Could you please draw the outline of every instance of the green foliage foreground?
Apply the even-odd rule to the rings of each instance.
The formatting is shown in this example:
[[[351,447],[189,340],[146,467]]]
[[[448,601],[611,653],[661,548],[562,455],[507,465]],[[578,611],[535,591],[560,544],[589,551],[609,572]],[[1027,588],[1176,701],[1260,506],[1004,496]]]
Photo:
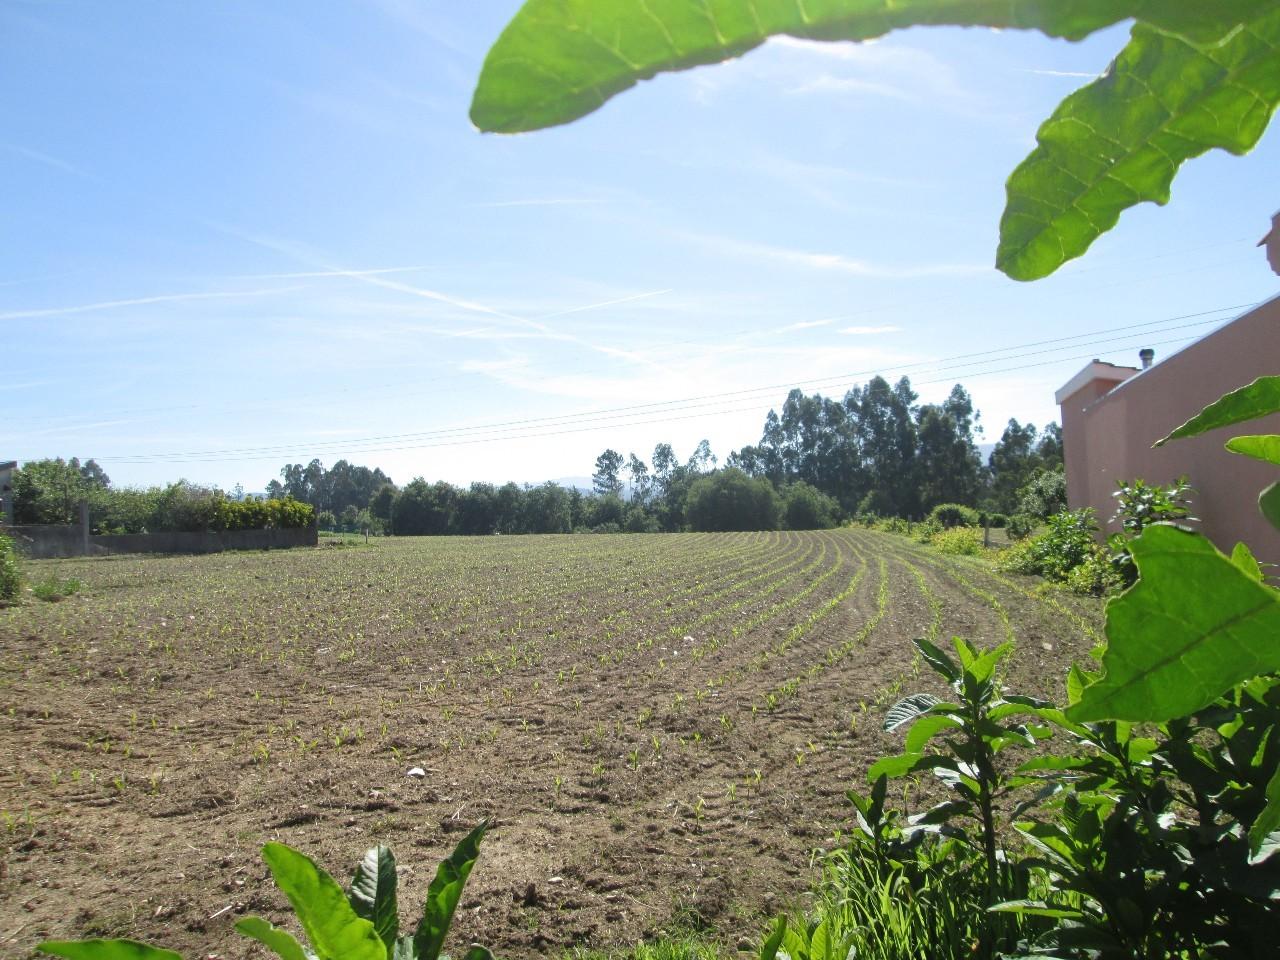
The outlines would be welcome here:
[[[0,606],[5,606],[17,600],[21,584],[21,580],[15,546],[12,539],[0,532]]]
[[[744,54],[777,34],[820,40],[869,40],[913,25],[948,25],[1037,30],[1049,36],[1077,40],[1127,19],[1135,20],[1129,42],[1102,76],[1067,98],[1039,130],[1036,148],[1009,178],[996,263],[1008,276],[1026,281],[1050,274],[1115,225],[1122,211],[1140,202],[1166,203],[1176,171],[1186,161],[1216,147],[1240,155],[1258,143],[1280,99],[1280,11],[1273,0],[1082,0],[1076,2],[1033,0],[818,0],[806,3],[778,0],[528,0],[489,51],[470,112],[481,130],[515,133],[568,122],[595,110],[617,93],[659,73],[723,61]]]
[[[428,891],[423,915],[414,933],[401,935],[398,911],[396,862],[389,848],[380,845],[367,851],[356,869],[346,893],[330,875],[304,855],[281,843],[267,843],[261,852],[279,889],[286,895],[306,936],[306,944],[260,917],[248,917],[236,923],[237,932],[269,949],[283,960],[437,960],[440,956],[459,900],[476,859],[488,822],[481,822],[440,865]],[[177,953],[127,940],[96,939],[81,941],[46,941],[38,946],[39,951],[71,960],[183,960]],[[488,949],[473,944],[463,960],[493,960]]]
[[[1200,535],[1157,517],[1186,514],[1176,497],[1132,486],[1121,491],[1129,528],[1140,533],[1126,544],[1137,573],[1137,584],[1109,604],[1100,674],[1071,668],[1065,708],[1002,691],[998,669],[1010,646],[983,651],[957,637],[954,658],[925,639],[916,641],[923,660],[951,685],[949,700],[920,693],[899,702],[886,714],[886,729],[907,728],[903,753],[872,765],[870,795],[851,794],[860,827],[849,847],[831,859],[814,919],[778,926],[766,942],[761,958],[890,957],[898,958],[1047,957],[1111,960],[1179,957],[1250,958],[1274,956],[1273,928],[1280,919],[1280,724],[1280,592],[1265,582],[1261,566],[1243,544],[1228,558]],[[1280,412],[1280,377],[1267,377],[1228,395],[1165,439],[1174,439]],[[949,788],[949,799],[912,816],[886,806],[887,780],[929,772]],[[1091,546],[1088,515],[1061,514],[1051,534],[1063,548]],[[1225,447],[1280,466],[1280,436]],[[1267,509],[1274,483],[1260,497],[1261,512],[1280,528]]]

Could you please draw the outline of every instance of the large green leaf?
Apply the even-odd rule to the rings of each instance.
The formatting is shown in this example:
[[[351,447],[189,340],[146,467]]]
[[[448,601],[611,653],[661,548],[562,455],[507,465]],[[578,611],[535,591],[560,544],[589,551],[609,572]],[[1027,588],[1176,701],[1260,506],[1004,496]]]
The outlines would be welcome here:
[[[439,956],[456,907],[479,852],[479,845],[488,827],[488,821],[483,821],[459,843],[449,858],[442,862],[428,890],[423,917],[414,935],[414,940],[419,960],[436,960]]]
[[[262,854],[270,869],[277,885],[290,901],[313,949],[322,960],[386,960],[388,953],[372,924],[355,913],[341,887],[309,858],[284,844],[268,843],[263,848]]]
[[[238,921],[234,928],[243,935],[260,943],[272,950],[282,960],[313,960],[314,956],[301,945],[293,935],[284,930],[279,929],[261,917],[251,916]]]
[[[1272,0],[1082,0],[1071,2],[1032,0],[691,0],[527,0],[487,55],[471,108],[471,119],[480,129],[495,132],[525,131],[566,123],[595,110],[614,95],[658,73],[714,63],[744,54],[774,34],[825,40],[866,40],[912,25],[950,25],[1037,29],[1052,36],[1080,39],[1097,30],[1135,16],[1201,43],[1217,41],[1237,24],[1273,7]]]
[[[1200,535],[1171,526],[1157,524],[1129,544],[1140,573],[1139,583],[1107,606],[1107,645],[1103,658],[1104,676],[1084,689],[1079,701],[1065,712],[1071,720],[1079,722],[1109,719],[1161,722],[1197,711],[1247,677],[1280,669],[1280,592],[1256,581]]]
[[[380,845],[368,850],[357,867],[351,882],[348,899],[356,914],[373,924],[389,955],[393,953],[399,930],[396,863],[390,848]]]
[[[759,960],[775,960],[786,932],[788,923],[785,915],[777,917],[773,929],[768,937],[762,944],[758,954]]]
[[[1205,408],[1198,414],[1177,428],[1167,436],[1156,442],[1155,446],[1160,446],[1172,440],[1195,436],[1210,430],[1254,420],[1280,411],[1280,376],[1262,376],[1249,384],[1225,395]]]
[[[1241,155],[1257,144],[1280,100],[1280,11],[1273,5],[1218,46],[1203,46],[1141,23],[1135,26],[1129,43],[1101,78],[1068,97],[1038,131],[1038,148],[1013,172],[1007,184],[1008,201],[1002,220],[997,266],[1014,279],[1033,280],[1050,274],[1067,260],[1080,256],[1102,234],[1114,226],[1123,210],[1145,201],[1166,204],[1174,177],[1182,163],[1216,147]]]
[[[46,941],[38,944],[37,951],[73,960],[182,960],[181,956],[175,952],[124,939],[91,939],[80,941]]]
[[[1272,435],[1251,435],[1234,437],[1227,441],[1225,448],[1231,452],[1246,456],[1280,466],[1280,436]]]

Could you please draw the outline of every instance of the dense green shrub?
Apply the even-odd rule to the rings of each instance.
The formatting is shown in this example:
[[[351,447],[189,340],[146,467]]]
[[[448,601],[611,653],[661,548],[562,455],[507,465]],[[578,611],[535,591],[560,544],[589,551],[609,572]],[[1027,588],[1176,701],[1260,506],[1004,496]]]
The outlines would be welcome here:
[[[995,529],[1002,529],[1007,527],[1009,522],[1009,517],[1003,513],[995,512],[996,513],[985,514],[983,518],[985,525]]]
[[[1018,512],[1043,520],[1054,514],[1067,510],[1066,482],[1064,469],[1060,464],[1055,470],[1038,469],[1018,493]]]
[[[997,568],[1004,571],[1036,576],[1040,571],[1036,542],[1031,539],[1024,539],[1016,542],[998,554],[995,561]]]
[[[1065,581],[1068,573],[1089,559],[1096,550],[1096,539],[1097,525],[1096,516],[1090,507],[1074,511],[1064,511],[1048,518],[1046,532],[1035,539],[1035,548],[1041,575],[1056,581]]]
[[[980,525],[980,514],[976,509],[956,503],[946,503],[935,506],[929,514],[927,519],[946,529],[957,527],[976,527]]]
[[[8,605],[15,602],[19,595],[21,584],[21,579],[14,541],[9,537],[0,532],[0,606]]]
[[[727,468],[701,477],[692,484],[686,502],[686,516],[692,529],[701,532],[772,530],[778,527],[779,504],[777,495],[771,483],[766,478],[751,478],[738,468]]]
[[[944,529],[940,524],[932,520],[927,520],[920,522],[908,522],[908,535],[916,542],[922,544],[928,544],[932,542],[933,537]]]
[[[874,520],[871,526],[876,530],[901,535],[911,535],[912,524],[908,521],[897,517],[887,517]]]
[[[983,547],[983,533],[979,529],[971,527],[956,527],[935,533],[930,540],[930,544],[941,552],[946,554],[975,556],[981,554]]]
[[[1037,527],[1037,522],[1036,518],[1026,514],[1014,514],[1009,517],[1006,527],[1006,533],[1011,540],[1023,540],[1032,535]]]
[[[835,526],[840,507],[836,501],[807,483],[801,481],[792,484],[783,492],[783,512],[786,528],[793,530],[827,529]]]
[[[1069,589],[1076,593],[1101,597],[1123,588],[1127,583],[1112,561],[1109,552],[1096,547],[1080,565],[1069,571],[1065,581]]]
[[[1196,522],[1196,518],[1190,517],[1190,495],[1193,491],[1186,476],[1182,476],[1167,486],[1148,483],[1141,479],[1118,483],[1118,489],[1113,495],[1117,500],[1117,508],[1111,522],[1120,524],[1122,532],[1113,534],[1106,540],[1110,564],[1113,569],[1113,578],[1122,586],[1127,586],[1136,581],[1137,571],[1128,547],[1129,541],[1140,534],[1146,527],[1158,523]]]

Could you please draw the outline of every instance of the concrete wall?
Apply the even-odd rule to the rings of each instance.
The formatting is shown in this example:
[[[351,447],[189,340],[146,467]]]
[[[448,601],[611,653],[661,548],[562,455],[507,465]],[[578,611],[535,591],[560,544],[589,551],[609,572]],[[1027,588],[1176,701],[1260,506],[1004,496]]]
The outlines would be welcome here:
[[[120,553],[204,554],[233,550],[252,550],[275,549],[317,545],[317,528],[246,530],[215,532],[164,532],[160,533],[90,536],[86,539],[79,524],[55,526],[17,526],[9,529],[23,554],[33,559],[59,558]]]
[[[1178,353],[1137,374],[1098,399],[1096,384],[1081,386],[1061,402],[1069,507],[1092,506],[1104,526],[1115,511],[1117,481],[1139,478],[1162,485],[1185,473],[1195,489],[1191,513],[1200,519],[1199,528],[1226,552],[1239,541],[1247,542],[1261,561],[1280,562],[1280,534],[1258,513],[1257,494],[1280,476],[1273,466],[1224,451],[1224,441],[1238,434],[1280,433],[1280,415],[1170,443],[1156,450],[1151,445],[1222,395],[1265,375],[1280,375],[1280,298],[1276,298]]]
[[[19,525],[5,528],[5,532],[13,538],[20,553],[31,559],[46,559],[84,556],[93,549],[87,545],[86,532],[80,525]]]
[[[317,529],[313,526],[307,528],[193,532],[161,532],[149,534],[131,534],[91,536],[91,547],[107,553],[145,553],[200,554],[215,553],[227,550],[265,550],[317,545]]]

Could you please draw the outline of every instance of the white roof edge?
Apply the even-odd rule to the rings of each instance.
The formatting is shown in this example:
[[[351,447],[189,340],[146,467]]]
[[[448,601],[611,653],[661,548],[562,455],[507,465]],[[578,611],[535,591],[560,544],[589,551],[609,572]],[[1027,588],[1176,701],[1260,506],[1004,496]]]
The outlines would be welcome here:
[[[1121,367],[1108,363],[1093,361],[1085,367],[1055,393],[1055,402],[1060,405],[1092,381],[1102,379],[1118,384],[1127,380],[1140,371],[1135,367]]]

